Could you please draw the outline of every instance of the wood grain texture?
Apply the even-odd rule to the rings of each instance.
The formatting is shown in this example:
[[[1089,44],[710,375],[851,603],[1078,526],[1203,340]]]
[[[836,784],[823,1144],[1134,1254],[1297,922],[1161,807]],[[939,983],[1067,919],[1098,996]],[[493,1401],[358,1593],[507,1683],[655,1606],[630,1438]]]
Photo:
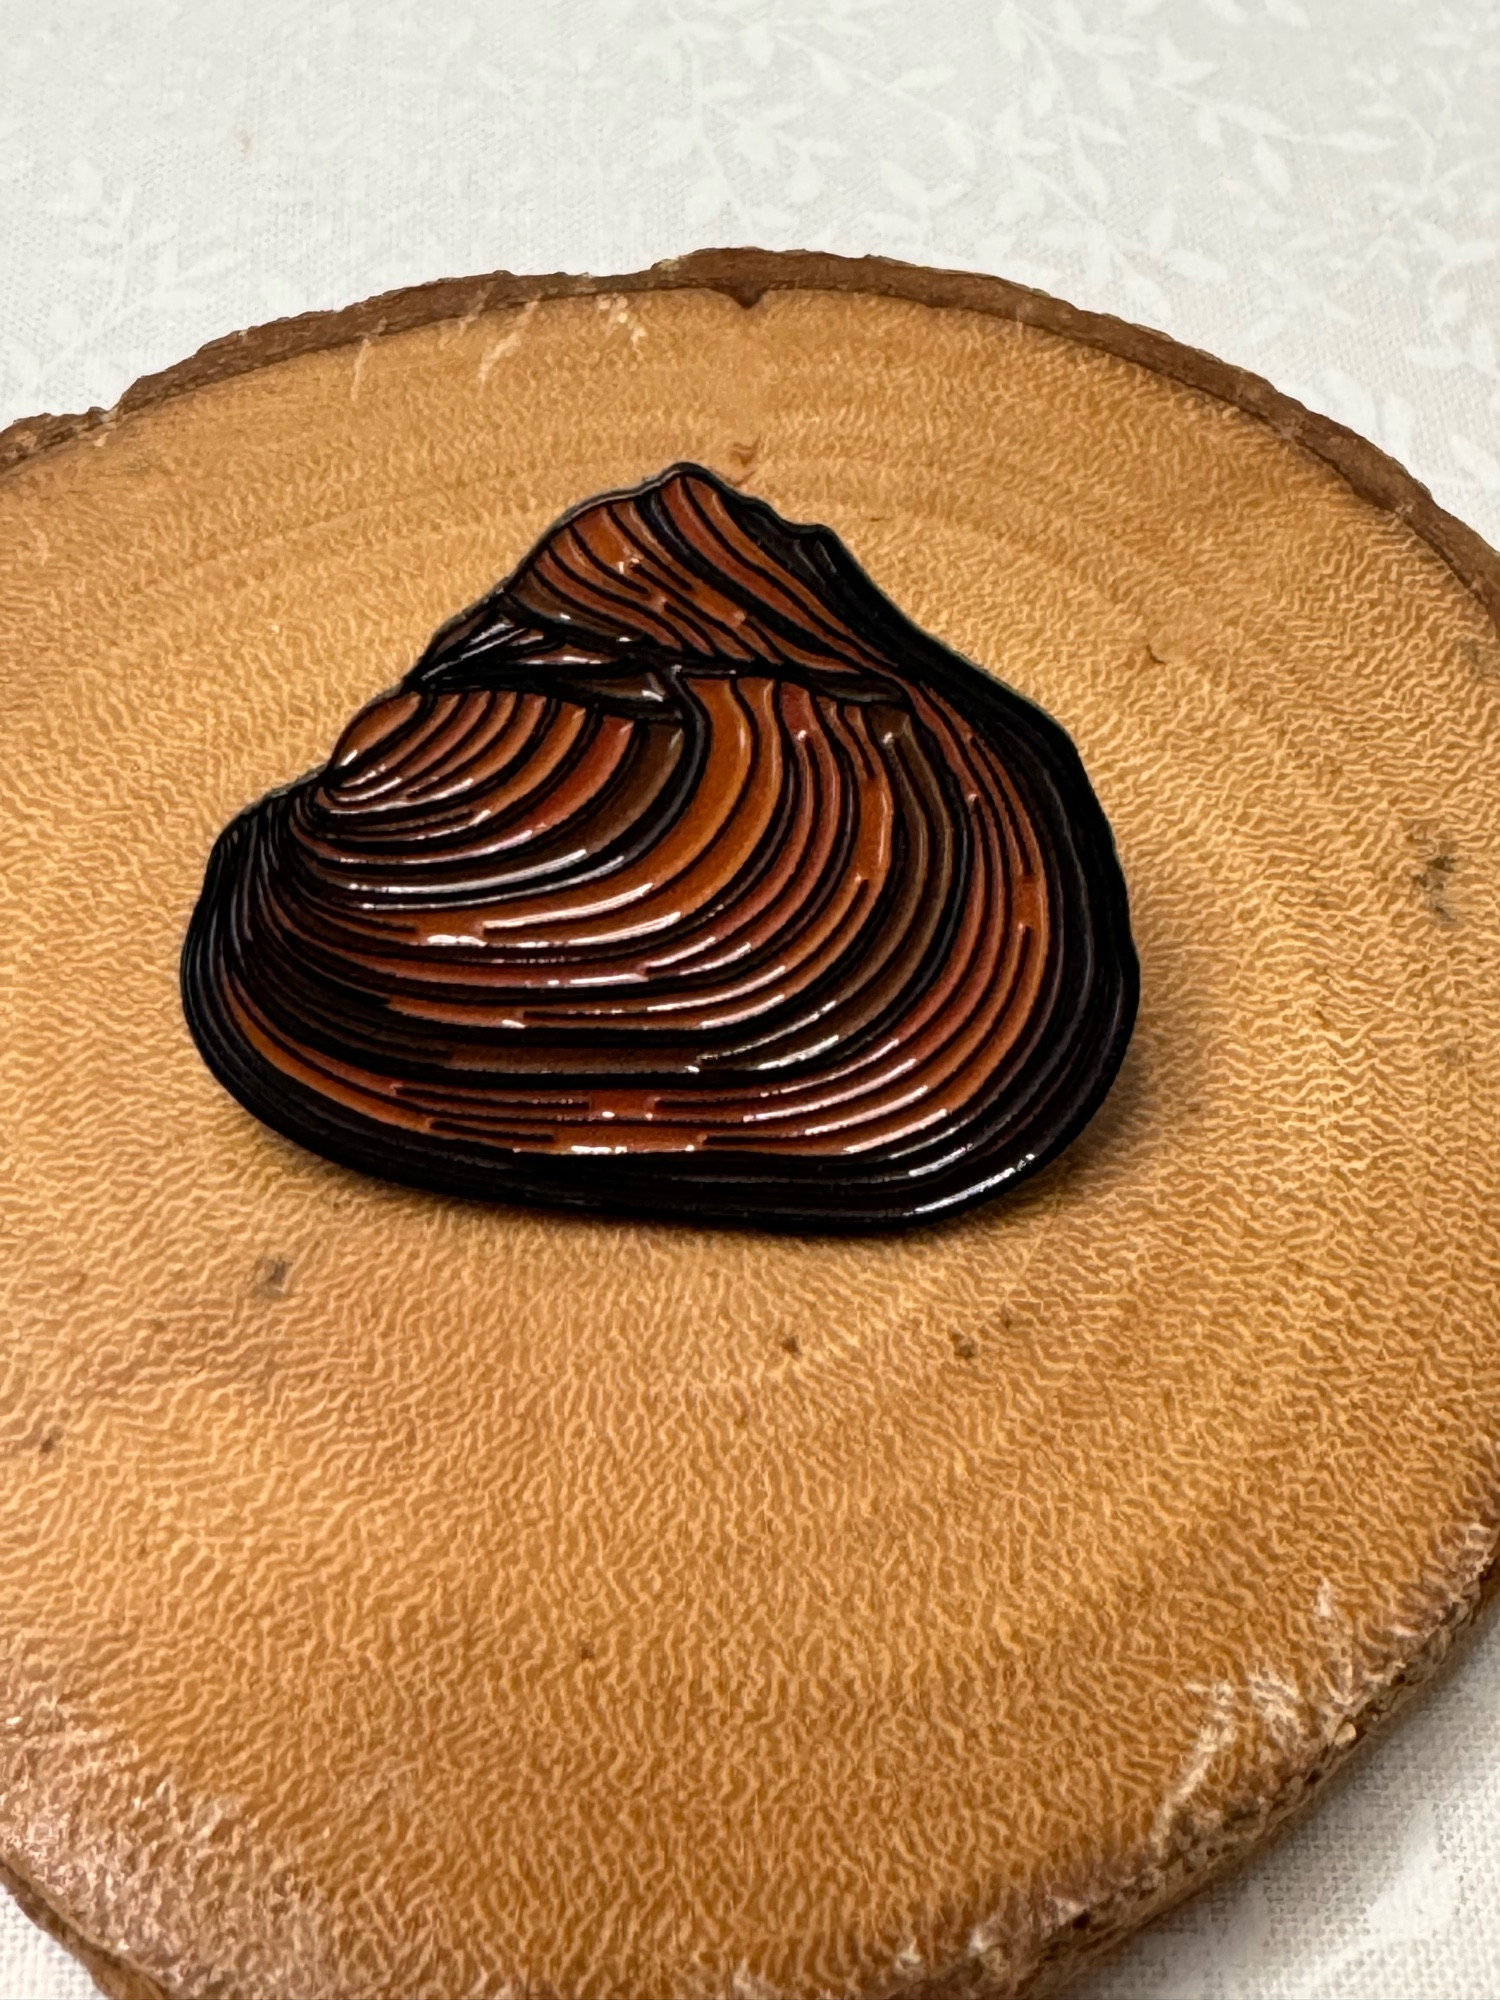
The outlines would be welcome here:
[[[1497,1540],[1500,898],[1494,796],[1500,756],[1499,564],[1384,458],[1215,363],[990,281],[727,253],[650,279],[477,282],[242,338],[96,420],[48,420],[0,439],[0,581],[8,749],[0,774],[7,1347],[0,1365],[0,1860],[114,1989],[136,1996],[1033,1993],[1263,1834],[1447,1648],[1486,1588]],[[484,590],[578,494],[632,484],[683,457],[749,483],[789,518],[824,520],[918,622],[1055,713],[1077,742],[1119,840],[1142,965],[1142,1014],[1115,1092],[1083,1140],[1009,1204],[891,1242],[800,1240],[546,1217],[377,1187],[277,1140],[227,1100],[196,1058],[176,1004],[176,954],[216,829],[277,777],[322,761],[350,711],[401,675],[444,614]]]

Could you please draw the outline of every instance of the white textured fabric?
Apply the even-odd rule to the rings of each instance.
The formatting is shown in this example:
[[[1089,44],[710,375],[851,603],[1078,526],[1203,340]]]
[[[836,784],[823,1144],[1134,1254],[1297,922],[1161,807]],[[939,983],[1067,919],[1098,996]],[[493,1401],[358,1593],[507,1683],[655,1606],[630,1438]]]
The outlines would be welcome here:
[[[1162,328],[1256,370],[1382,443],[1493,542],[1500,536],[1500,0],[755,0],[183,0],[0,0],[0,418],[111,403],[130,380],[233,328],[432,277],[490,270],[627,270],[706,243],[826,248],[993,270]],[[1089,2000],[1490,2000],[1500,1993],[1500,1631],[1494,1631],[1299,1831],[1237,1878],[1135,1941],[1078,1989]],[[0,1899],[0,1997],[57,2000],[93,1992],[83,1973]]]

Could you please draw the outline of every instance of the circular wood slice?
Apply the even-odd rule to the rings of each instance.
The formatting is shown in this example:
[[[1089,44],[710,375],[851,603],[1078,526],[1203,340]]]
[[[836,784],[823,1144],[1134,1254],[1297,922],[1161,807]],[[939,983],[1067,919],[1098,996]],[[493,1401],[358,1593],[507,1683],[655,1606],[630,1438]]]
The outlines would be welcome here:
[[[117,1995],[257,2000],[487,1996],[846,1996],[1036,1992],[1263,1836],[1441,1656],[1481,1600],[1499,1534],[1500,562],[1377,451],[1209,358],[993,280],[736,251],[620,279],[499,279],[433,287],[225,341],[101,415],[18,426],[0,443],[5,1204],[0,1510],[0,1854],[8,1879]],[[1014,1196],[905,1236],[791,1238],[492,1206],[398,1188],[320,1160],[253,1121],[209,1075],[182,1021],[177,957],[214,837],[236,810],[325,760],[348,716],[408,670],[438,623],[501,579],[564,508],[695,460],[797,521],[826,522],[909,617],[1049,710],[1075,739],[1119,843],[1141,963],[1140,1021],[1114,1091],[1080,1141]]]

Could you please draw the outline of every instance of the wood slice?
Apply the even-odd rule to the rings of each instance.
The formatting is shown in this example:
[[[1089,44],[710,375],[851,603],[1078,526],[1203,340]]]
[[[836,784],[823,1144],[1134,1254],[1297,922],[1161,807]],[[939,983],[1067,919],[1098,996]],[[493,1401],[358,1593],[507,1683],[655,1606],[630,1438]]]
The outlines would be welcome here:
[[[7,730],[0,779],[7,1328],[0,1421],[0,1857],[8,1880],[115,1994],[151,1998],[1033,1994],[1263,1837],[1441,1656],[1481,1602],[1499,1536],[1500,1060],[1500,561],[1376,450],[1208,357],[990,279],[735,251],[624,278],[475,280],[238,336],[84,419],[39,419],[0,438],[0,588]],[[182,1022],[177,959],[214,835],[240,807],[324,760],[349,714],[404,673],[441,620],[494,584],[567,506],[685,459],[836,533],[908,616],[1048,709],[1074,737],[1119,841],[1142,968],[1141,1017],[1116,1088],[1082,1140],[1013,1197],[904,1237],[807,1238],[573,1217],[420,1194],[334,1167],[258,1125],[209,1076]]]

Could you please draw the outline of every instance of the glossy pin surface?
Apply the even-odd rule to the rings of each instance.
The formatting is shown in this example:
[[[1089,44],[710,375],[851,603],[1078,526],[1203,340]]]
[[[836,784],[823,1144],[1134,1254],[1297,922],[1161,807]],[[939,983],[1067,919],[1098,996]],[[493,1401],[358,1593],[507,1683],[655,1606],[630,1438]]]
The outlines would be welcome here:
[[[677,466],[634,491],[589,501],[562,520],[504,584],[442,629],[404,681],[353,718],[325,768],[251,806],[218,838],[183,950],[183,1006],[200,1051],[218,1079],[264,1122],[327,1157],[384,1177],[458,1194],[801,1229],[874,1227],[937,1218],[1005,1189],[1055,1156],[1098,1107],[1124,1055],[1138,994],[1124,885],[1107,825],[1068,736],[1040,710],[909,624],[825,528],[792,526],[697,466]]]

